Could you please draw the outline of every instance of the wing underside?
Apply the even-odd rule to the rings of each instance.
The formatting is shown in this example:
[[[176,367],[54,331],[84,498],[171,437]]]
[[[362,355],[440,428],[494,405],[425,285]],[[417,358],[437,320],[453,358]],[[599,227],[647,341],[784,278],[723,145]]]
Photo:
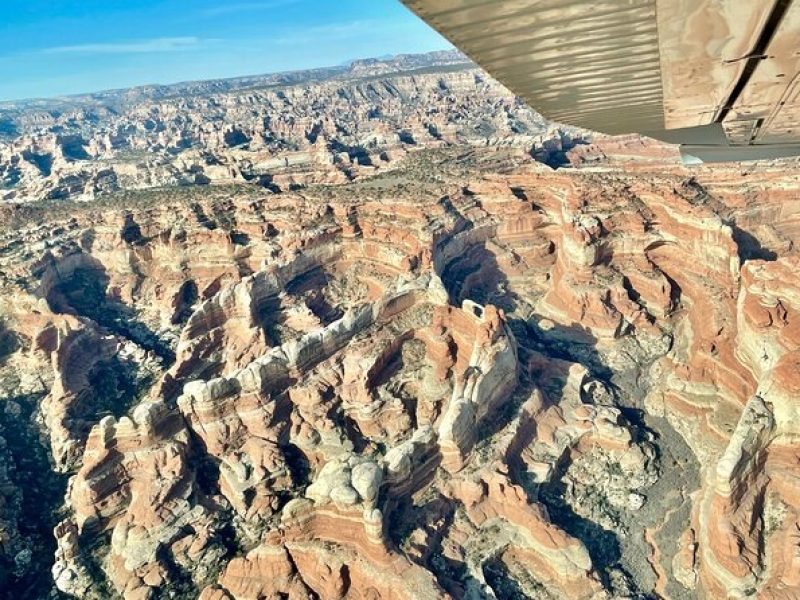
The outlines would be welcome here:
[[[800,153],[800,0],[403,0],[409,7],[489,73],[547,117],[557,121],[611,134],[637,132],[684,145],[688,152],[716,160],[758,158]]]

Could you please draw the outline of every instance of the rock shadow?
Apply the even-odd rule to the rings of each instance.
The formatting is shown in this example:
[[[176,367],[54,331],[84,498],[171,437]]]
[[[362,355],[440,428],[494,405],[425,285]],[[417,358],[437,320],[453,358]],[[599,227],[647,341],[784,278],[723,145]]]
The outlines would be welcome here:
[[[528,319],[514,318],[510,319],[509,324],[522,351],[531,350],[552,359],[559,359],[548,364],[548,370],[553,376],[546,381],[538,381],[550,399],[555,402],[560,401],[567,380],[570,363],[578,363],[587,369],[590,378],[598,380],[608,386],[613,392],[617,390],[612,380],[615,373],[605,364],[604,359],[597,349],[598,340],[589,329],[577,324],[568,325],[554,324],[548,321],[547,327],[540,326],[541,320],[536,314]]]
[[[21,543],[19,547],[9,546],[10,553],[0,553],[0,588],[9,596],[2,596],[22,600],[36,600],[47,597],[58,598],[64,597],[55,592],[51,573],[56,547],[53,529],[62,517],[62,503],[67,486],[68,475],[56,473],[44,438],[33,417],[43,394],[2,398],[4,410],[0,410],[0,435],[5,441],[5,447],[0,452],[0,457],[10,485],[5,496],[7,504],[5,509],[17,512],[17,529]],[[4,543],[15,544],[10,540]]]
[[[322,266],[318,266],[313,269],[295,278],[286,285],[286,292],[292,296],[303,297],[308,307],[317,318],[326,326],[344,316],[344,311],[339,307],[331,304],[324,292],[331,282],[331,277]]]
[[[150,378],[139,379],[136,374],[140,366],[132,361],[118,356],[114,356],[109,359],[97,363],[88,374],[88,388],[80,393],[69,405],[68,412],[74,423],[83,423],[82,431],[78,432],[83,440],[87,438],[91,428],[103,417],[111,414],[116,420],[127,414],[129,410],[139,402],[146,391],[155,381]]]
[[[444,555],[443,542],[454,523],[457,505],[437,492],[435,496],[420,504],[414,504],[410,498],[405,498],[392,513],[391,526],[388,532],[390,541],[411,559],[428,569],[434,574],[440,586],[454,598],[467,598],[467,588],[480,589],[483,585],[472,576],[466,563]],[[417,528],[427,532],[425,544],[417,544],[414,540],[412,534]]]
[[[10,355],[17,351],[20,347],[20,342],[16,333],[9,328],[4,320],[0,317],[0,366],[2,366]]]
[[[778,256],[777,253],[764,247],[761,243],[759,239],[747,231],[739,227],[733,222],[726,223],[731,227],[733,239],[737,246],[738,255],[741,264],[751,260],[776,261]]]
[[[501,598],[509,600],[526,600],[530,597],[523,590],[518,581],[512,576],[504,562],[498,557],[494,557],[483,563],[482,568],[484,577],[487,583],[493,590],[497,598]]]
[[[85,259],[83,264],[72,271],[69,275],[61,276],[60,281],[47,292],[46,299],[51,309],[57,313],[73,314],[88,318],[112,333],[133,342],[145,350],[153,353],[163,361],[165,367],[169,367],[175,360],[175,353],[168,343],[161,339],[140,320],[136,311],[109,294],[109,286],[110,278],[104,266],[94,258],[84,255]]]
[[[580,540],[585,546],[591,557],[593,567],[598,574],[605,588],[613,589],[609,577],[609,569],[618,566],[622,557],[622,549],[616,534],[612,531],[607,530],[594,521],[578,515],[565,499],[568,495],[567,485],[564,479],[571,461],[564,459],[558,464],[551,480],[539,486],[538,493],[538,500],[547,507],[550,520],[556,525],[570,535]]]
[[[542,148],[531,150],[530,154],[536,160],[554,169],[564,168],[572,166],[568,153],[579,145],[586,145],[590,142],[582,138],[566,137],[562,136],[560,149],[556,147],[547,147],[550,140],[546,140]]]
[[[440,276],[453,306],[460,306],[464,300],[468,299],[483,305],[490,304],[502,309],[509,315],[518,307],[518,297],[510,288],[509,280],[499,262],[496,254],[486,247],[486,243],[478,243],[468,247],[462,254],[452,260],[444,266]]]

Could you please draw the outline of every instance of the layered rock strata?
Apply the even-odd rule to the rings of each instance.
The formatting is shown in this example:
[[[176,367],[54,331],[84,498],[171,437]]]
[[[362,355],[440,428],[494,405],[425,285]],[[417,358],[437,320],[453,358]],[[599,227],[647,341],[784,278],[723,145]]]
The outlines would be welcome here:
[[[525,146],[543,161],[565,161],[564,151],[584,138],[573,130],[548,128],[543,119],[456,51],[397,57],[332,69],[240,79],[100,93],[64,101],[0,103],[0,201],[26,202],[41,200],[93,199],[120,191],[179,186],[249,184],[276,190],[289,190],[311,184],[338,184],[390,169],[408,153],[418,149],[459,144]]]
[[[800,283],[792,220],[800,189],[776,164],[755,165],[740,176],[742,189],[766,189],[777,180],[774,226],[748,231],[749,198],[737,198],[729,167],[694,169],[668,162],[670,149],[641,140],[599,140],[571,170],[550,170],[520,148],[442,149],[414,153],[392,172],[351,184],[274,193],[245,186],[134,199],[123,209],[100,204],[37,223],[34,218],[2,231],[3,379],[19,389],[42,391],[31,426],[40,427],[55,468],[70,474],[54,538],[53,580],[58,589],[80,598],[158,598],[165,594],[214,600],[265,598],[480,598],[759,597],[791,598],[797,595],[797,482]],[[0,552],[20,554],[19,480],[6,468],[0,514]]]

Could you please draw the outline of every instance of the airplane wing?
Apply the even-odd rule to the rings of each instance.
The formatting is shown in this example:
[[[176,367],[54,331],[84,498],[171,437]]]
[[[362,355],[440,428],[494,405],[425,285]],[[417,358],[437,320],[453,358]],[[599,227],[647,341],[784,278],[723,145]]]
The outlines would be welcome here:
[[[610,134],[636,132],[683,145],[684,152],[706,160],[742,160],[800,155],[800,0],[402,0],[407,6],[504,85],[550,119]]]

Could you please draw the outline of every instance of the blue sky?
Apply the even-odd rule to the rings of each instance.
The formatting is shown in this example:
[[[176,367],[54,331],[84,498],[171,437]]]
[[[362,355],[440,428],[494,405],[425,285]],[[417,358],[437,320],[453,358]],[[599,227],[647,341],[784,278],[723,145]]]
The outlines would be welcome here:
[[[334,65],[358,58],[450,48],[449,44],[395,0],[0,0],[0,101],[71,94],[153,83],[168,83],[198,79],[219,78]]]

